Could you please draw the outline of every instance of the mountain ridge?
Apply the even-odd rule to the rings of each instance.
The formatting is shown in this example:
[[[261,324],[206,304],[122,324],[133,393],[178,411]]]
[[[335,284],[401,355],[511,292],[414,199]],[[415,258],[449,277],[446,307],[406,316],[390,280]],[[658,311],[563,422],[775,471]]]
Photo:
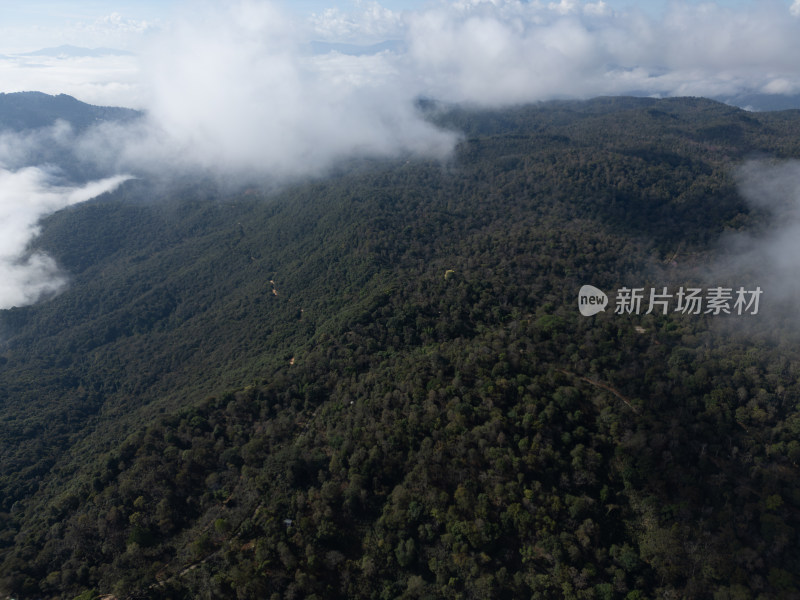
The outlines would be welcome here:
[[[104,107],[87,104],[65,94],[51,95],[40,92],[30,91],[26,92],[0,93],[0,130],[18,132],[50,126],[58,120],[66,121],[78,131],[82,131],[95,124],[106,121],[127,122],[141,117],[142,113],[131,109],[115,107]]]

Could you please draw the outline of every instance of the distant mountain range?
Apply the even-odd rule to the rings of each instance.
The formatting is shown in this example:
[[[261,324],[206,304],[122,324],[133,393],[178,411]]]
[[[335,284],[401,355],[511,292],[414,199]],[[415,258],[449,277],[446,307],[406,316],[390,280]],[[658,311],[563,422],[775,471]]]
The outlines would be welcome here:
[[[787,95],[775,94],[751,93],[742,93],[731,96],[717,96],[713,99],[751,111],[772,111],[794,109],[800,109],[800,94]]]
[[[308,48],[312,54],[326,54],[332,52],[354,56],[364,56],[377,54],[385,51],[402,52],[406,51],[406,44],[401,40],[388,40],[368,45],[315,41],[309,43]],[[49,47],[30,52],[20,54],[17,56],[69,58],[115,56],[133,56],[131,52],[106,47],[92,48],[80,47],[72,45],[61,45],[56,47]]]
[[[26,53],[20,54],[20,56],[39,56],[63,58],[88,57],[115,56],[132,56],[133,53],[121,50],[102,47],[93,49],[68,45],[62,45],[55,47],[50,47]]]

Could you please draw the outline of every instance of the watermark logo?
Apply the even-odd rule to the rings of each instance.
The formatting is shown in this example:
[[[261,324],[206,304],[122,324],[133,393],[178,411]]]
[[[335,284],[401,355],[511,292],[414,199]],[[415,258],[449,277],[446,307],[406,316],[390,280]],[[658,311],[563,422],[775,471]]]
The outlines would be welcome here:
[[[713,315],[728,314],[742,315],[747,314],[758,315],[760,299],[763,291],[758,285],[754,289],[718,287],[703,288],[681,287],[674,293],[670,293],[667,287],[651,288],[646,292],[645,288],[634,288],[622,287],[616,291],[614,314],[649,314],[654,312],[665,315],[671,312],[685,314],[709,314]],[[605,310],[609,300],[605,293],[590,284],[580,287],[578,304],[581,314],[588,317]]]
[[[580,290],[578,303],[580,312],[584,316],[592,316],[600,312],[604,311],[609,302],[608,297],[603,291],[591,285],[583,285]]]

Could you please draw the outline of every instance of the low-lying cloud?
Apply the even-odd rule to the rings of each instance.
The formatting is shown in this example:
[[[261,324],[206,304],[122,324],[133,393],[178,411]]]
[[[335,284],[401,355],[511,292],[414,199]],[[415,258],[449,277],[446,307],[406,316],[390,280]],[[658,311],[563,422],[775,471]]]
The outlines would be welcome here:
[[[72,204],[82,202],[114,189],[129,176],[116,176],[80,186],[61,186],[56,183],[52,174],[41,168],[29,167],[14,171],[0,168],[0,282],[0,309],[29,304],[44,296],[58,292],[66,284],[66,278],[52,258],[41,252],[29,252],[29,244],[39,232],[39,222],[42,217]]]
[[[724,285],[743,286],[750,291],[759,287],[763,292],[760,303],[759,318],[753,325],[765,318],[779,322],[781,330],[796,332],[799,324],[797,320],[797,299],[800,294],[800,160],[751,160],[736,169],[735,175],[740,193],[750,208],[755,224],[746,232],[729,232],[721,239],[715,263],[711,265],[706,275],[709,285]]]
[[[452,147],[455,137],[428,124],[413,108],[417,89],[403,85],[403,75],[389,56],[311,56],[303,52],[302,38],[296,24],[269,3],[242,2],[219,13],[213,10],[180,23],[165,35],[146,58],[149,99],[148,104],[150,121],[175,145],[170,149],[185,159],[211,169],[260,171],[279,176],[318,172],[339,159],[353,155],[390,156],[405,152],[445,155]]]
[[[738,170],[738,176],[740,192],[753,209],[766,216],[761,233],[733,235],[727,240],[732,262],[745,272],[753,273],[763,280],[771,295],[782,300],[796,299],[800,290],[800,160],[774,161],[749,161]]]

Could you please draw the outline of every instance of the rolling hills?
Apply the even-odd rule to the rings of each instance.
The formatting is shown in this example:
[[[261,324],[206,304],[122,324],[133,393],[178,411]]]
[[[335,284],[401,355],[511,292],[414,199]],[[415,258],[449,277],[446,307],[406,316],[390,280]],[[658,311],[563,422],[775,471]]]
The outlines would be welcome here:
[[[792,598],[800,591],[798,459],[800,353],[793,321],[765,299],[761,318],[701,314],[579,315],[576,293],[587,282],[602,288],[752,284],[761,274],[744,271],[708,279],[727,234],[768,231],[770,215],[747,204],[737,189],[736,168],[745,161],[800,158],[800,112],[750,113],[705,99],[600,98],[584,102],[560,101],[491,112],[421,103],[431,121],[464,134],[454,156],[444,162],[414,158],[353,162],[324,177],[275,188],[244,184],[237,189],[204,179],[170,185],[144,179],[128,181],[116,191],[48,216],[35,243],[71,275],[67,291],[44,302],[0,312],[0,593],[15,598],[93,598],[110,592],[119,598],[428,598],[646,598],[651,597]]]

